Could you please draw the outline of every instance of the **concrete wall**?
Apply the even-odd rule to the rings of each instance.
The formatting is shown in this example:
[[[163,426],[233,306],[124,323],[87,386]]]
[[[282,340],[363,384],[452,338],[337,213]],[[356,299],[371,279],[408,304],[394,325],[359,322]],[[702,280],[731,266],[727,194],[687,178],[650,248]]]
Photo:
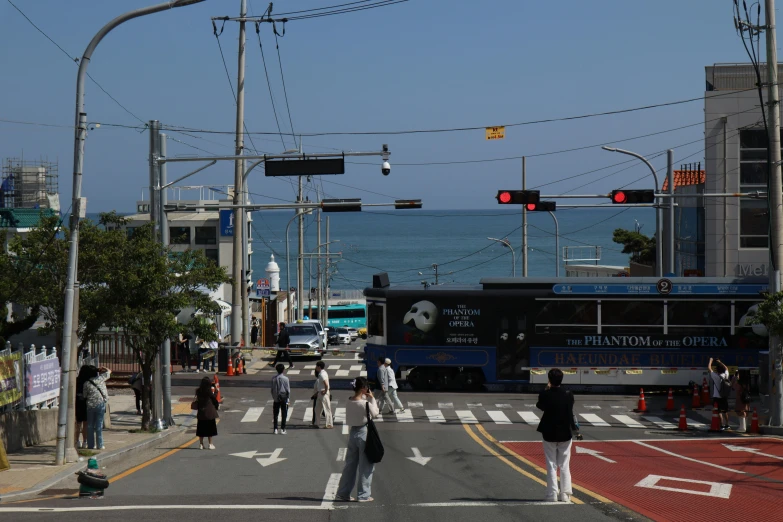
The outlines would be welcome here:
[[[56,439],[58,409],[43,409],[45,410],[15,411],[0,414],[0,439],[8,452],[18,451],[24,447],[38,444]]]

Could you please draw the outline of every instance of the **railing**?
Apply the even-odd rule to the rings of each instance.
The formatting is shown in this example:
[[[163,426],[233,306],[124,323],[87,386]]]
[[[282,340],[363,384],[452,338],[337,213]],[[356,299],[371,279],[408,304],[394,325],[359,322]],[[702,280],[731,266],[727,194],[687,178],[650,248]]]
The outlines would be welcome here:
[[[33,344],[26,353],[20,343],[20,349],[14,350],[7,348],[0,350],[0,358],[12,356],[13,354],[21,352],[18,365],[14,364],[14,375],[17,389],[20,393],[20,399],[0,407],[0,413],[16,410],[25,410],[44,409],[57,407],[59,403],[59,393],[53,397],[29,404],[27,396],[30,392],[27,388],[30,384],[34,386],[33,390],[38,390],[37,398],[42,396],[40,387],[42,382],[50,384],[50,390],[59,389],[59,366],[46,370],[42,373],[29,373],[28,367],[36,363],[57,359],[56,349],[52,348],[47,350],[45,346],[37,348]],[[51,391],[46,393],[51,397]]]
[[[100,361],[100,365],[109,369],[114,373],[134,373],[140,371],[137,357],[126,343],[124,337],[118,333],[108,333],[106,334],[98,334],[95,339],[91,344],[92,357]]]

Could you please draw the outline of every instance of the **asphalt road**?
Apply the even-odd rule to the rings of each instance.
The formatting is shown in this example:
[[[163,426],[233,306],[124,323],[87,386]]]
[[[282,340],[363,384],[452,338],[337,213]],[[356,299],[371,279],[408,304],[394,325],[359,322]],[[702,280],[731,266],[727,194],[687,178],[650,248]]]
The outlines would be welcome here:
[[[373,482],[373,503],[334,503],[328,493],[342,471],[341,450],[348,440],[337,420],[335,430],[311,429],[307,412],[310,390],[294,388],[288,435],[272,435],[270,391],[256,387],[225,387],[215,451],[199,450],[192,433],[166,441],[161,446],[103,470],[111,477],[117,477],[102,499],[55,498],[57,494],[70,495],[77,486],[74,480],[65,481],[36,501],[0,506],[0,520],[104,520],[137,521],[141,517],[167,517],[177,519],[204,517],[214,520],[257,520],[260,516],[289,521],[349,521],[418,519],[474,522],[477,517],[500,521],[545,519],[592,521],[613,519],[634,520],[645,519],[614,504],[604,503],[577,491],[572,504],[544,502],[543,475],[506,454],[497,441],[518,440],[540,441],[534,425],[524,422],[520,412],[533,411],[534,396],[509,394],[460,394],[404,393],[402,398],[412,413],[410,418],[387,415],[378,425],[387,451],[382,463],[377,465]],[[587,397],[577,411],[627,411],[634,406],[633,398],[611,397]],[[588,438],[636,437],[639,431],[616,425],[582,428]],[[349,392],[335,390],[333,410],[344,407]],[[409,458],[418,455],[431,458],[424,465]],[[651,427],[647,432],[649,437],[667,437]],[[477,424],[465,423],[467,413],[473,415]],[[131,473],[120,473],[139,464]]]

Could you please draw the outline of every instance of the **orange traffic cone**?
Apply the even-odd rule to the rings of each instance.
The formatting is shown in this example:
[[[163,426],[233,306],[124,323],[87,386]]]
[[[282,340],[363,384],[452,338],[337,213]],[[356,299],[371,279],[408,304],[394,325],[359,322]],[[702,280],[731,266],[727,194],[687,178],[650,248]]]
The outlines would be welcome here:
[[[694,384],[693,394],[692,401],[692,406],[691,404],[692,409],[697,409],[701,408],[701,403],[698,390],[698,385]]]
[[[669,388],[666,406],[664,411],[674,411],[673,392],[672,388]]]
[[[685,411],[685,406],[683,405],[681,406],[680,415],[678,429],[679,430],[683,431],[687,431],[688,430],[687,419]]]
[[[227,376],[235,376],[233,361],[231,358],[229,358],[227,370]]]
[[[751,425],[750,430],[747,432],[753,434],[758,434],[760,433],[759,426],[759,421],[758,417],[757,410],[758,409],[754,408],[753,412]]]
[[[638,401],[638,405],[637,409],[633,410],[636,412],[646,412],[646,405],[643,388],[642,390],[640,387],[640,396]]]
[[[718,413],[717,407],[714,407],[713,410],[711,426],[709,430],[711,432],[721,432],[721,422],[720,417]]]
[[[213,383],[215,390],[216,400],[217,398],[218,403],[223,403],[221,394],[220,389],[219,379],[217,374],[215,374],[213,378]]]
[[[701,402],[703,406],[708,406],[710,403],[710,398],[709,387],[705,378],[703,381],[701,396]]]
[[[241,375],[243,374],[244,366],[243,361],[241,358],[237,358],[237,375]]]

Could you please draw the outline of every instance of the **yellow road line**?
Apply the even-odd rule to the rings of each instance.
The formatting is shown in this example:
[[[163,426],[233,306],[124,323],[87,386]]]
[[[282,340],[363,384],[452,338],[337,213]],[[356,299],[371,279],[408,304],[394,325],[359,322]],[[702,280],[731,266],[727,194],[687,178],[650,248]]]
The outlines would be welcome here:
[[[470,437],[491,454],[519,473],[546,487],[546,481],[536,476],[521,468],[506,458],[489,446],[477,435],[471,429],[468,424],[463,424],[464,429],[468,433]],[[576,497],[572,497],[572,502],[576,504],[583,504],[583,502]],[[476,427],[480,428],[480,424]]]
[[[113,483],[166,458],[192,445],[200,439],[196,437],[180,446],[169,451],[159,456],[132,468],[109,479],[109,483]]]
[[[542,474],[546,475],[546,470],[525,458],[510,450],[500,443],[490,435],[482,425],[477,424],[476,427],[492,444],[502,449],[505,453],[530,466]],[[603,503],[613,503],[613,501],[601,495],[576,484],[572,484],[573,489],[585,494]],[[572,499],[575,503],[576,503],[576,499]]]

